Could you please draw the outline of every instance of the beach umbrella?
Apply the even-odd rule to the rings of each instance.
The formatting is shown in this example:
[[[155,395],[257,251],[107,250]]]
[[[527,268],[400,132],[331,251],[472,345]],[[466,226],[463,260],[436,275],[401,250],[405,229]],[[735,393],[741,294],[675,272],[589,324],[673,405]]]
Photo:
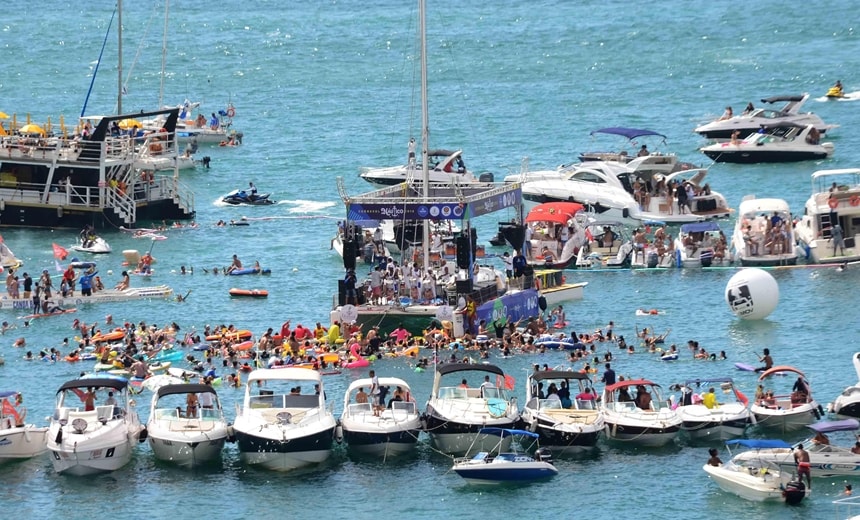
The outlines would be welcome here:
[[[175,384],[182,384],[186,382],[181,379],[170,375],[155,375],[144,380],[142,386],[147,389],[153,392],[157,391],[160,387]]]
[[[141,128],[143,125],[137,120],[132,118],[128,118],[120,121],[117,125],[122,129],[127,130],[134,127]]]
[[[19,129],[19,133],[24,134],[36,134],[44,136],[46,133],[44,129],[37,125],[32,123],[23,126]]]
[[[9,119],[10,116],[6,113],[2,111],[0,111],[0,119]]]

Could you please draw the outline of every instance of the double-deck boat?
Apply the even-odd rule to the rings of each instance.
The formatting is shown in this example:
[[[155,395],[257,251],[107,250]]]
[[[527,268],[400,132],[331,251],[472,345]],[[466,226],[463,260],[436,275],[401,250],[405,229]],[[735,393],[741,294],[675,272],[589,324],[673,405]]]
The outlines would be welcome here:
[[[860,260],[860,183],[860,168],[847,168],[815,171],[812,175],[812,193],[805,205],[804,214],[795,228],[795,232],[800,252],[810,263],[839,263],[852,262]]]

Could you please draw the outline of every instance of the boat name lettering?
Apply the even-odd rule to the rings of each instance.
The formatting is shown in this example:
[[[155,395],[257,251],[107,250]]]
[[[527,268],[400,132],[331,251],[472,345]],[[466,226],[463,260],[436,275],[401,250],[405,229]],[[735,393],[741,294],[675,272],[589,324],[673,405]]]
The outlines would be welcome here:
[[[13,300],[12,304],[12,308],[15,309],[28,309],[32,307],[32,301],[28,300]]]

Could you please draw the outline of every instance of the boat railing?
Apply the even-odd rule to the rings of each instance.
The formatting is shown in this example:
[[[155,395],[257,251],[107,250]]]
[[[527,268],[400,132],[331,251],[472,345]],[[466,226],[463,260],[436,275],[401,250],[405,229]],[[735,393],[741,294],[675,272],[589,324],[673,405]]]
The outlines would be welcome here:
[[[188,185],[184,183],[176,176],[159,176],[159,185],[165,198],[170,198],[181,207],[189,212],[194,212],[195,202],[194,191]]]
[[[416,403],[409,401],[395,401],[391,403],[391,413],[395,422],[408,419],[409,417],[417,414],[417,408]]]

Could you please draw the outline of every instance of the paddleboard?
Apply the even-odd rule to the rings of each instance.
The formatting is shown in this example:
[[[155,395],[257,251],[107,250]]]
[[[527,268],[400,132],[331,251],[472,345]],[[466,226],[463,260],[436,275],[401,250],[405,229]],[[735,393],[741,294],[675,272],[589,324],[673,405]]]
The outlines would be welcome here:
[[[747,364],[741,363],[734,363],[734,365],[738,370],[754,372],[756,368],[752,366]]]

